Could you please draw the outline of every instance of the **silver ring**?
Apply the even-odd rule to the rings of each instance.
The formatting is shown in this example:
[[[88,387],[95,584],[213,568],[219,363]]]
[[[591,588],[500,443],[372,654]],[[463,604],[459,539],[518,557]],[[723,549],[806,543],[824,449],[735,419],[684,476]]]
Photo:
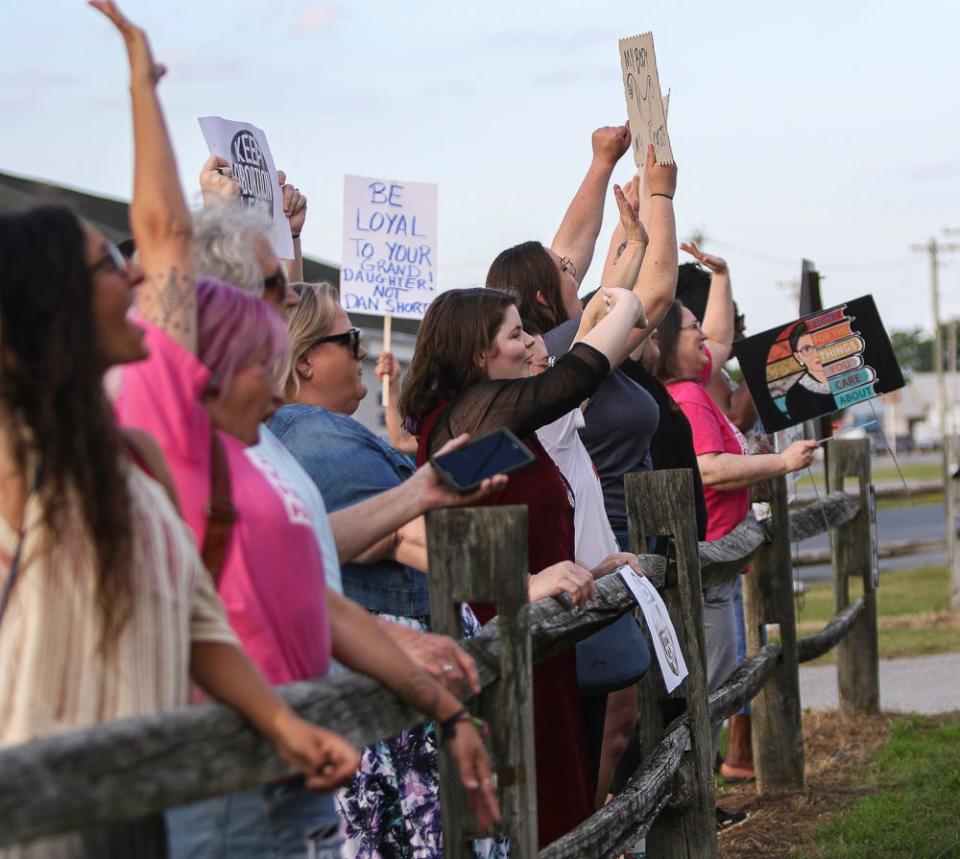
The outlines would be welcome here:
[[[441,667],[441,671],[446,674],[454,671],[454,665],[450,662],[445,662]]]

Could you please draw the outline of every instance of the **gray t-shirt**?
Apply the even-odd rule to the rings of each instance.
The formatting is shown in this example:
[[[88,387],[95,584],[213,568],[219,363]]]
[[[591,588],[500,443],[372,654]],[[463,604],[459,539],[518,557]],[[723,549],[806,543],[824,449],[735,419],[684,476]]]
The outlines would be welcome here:
[[[585,427],[580,430],[580,436],[599,474],[608,519],[619,540],[628,531],[623,476],[632,471],[648,470],[652,467],[649,453],[650,441],[658,425],[660,416],[658,404],[644,388],[616,369],[606,377],[584,409]],[[568,352],[580,323],[579,317],[561,324],[546,334],[544,339],[550,355],[562,355]]]

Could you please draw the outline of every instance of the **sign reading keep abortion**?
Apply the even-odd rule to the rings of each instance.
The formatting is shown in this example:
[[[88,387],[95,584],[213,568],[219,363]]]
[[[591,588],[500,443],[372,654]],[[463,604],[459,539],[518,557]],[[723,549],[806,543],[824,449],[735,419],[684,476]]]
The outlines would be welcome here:
[[[340,282],[341,303],[345,310],[377,315],[420,320],[438,291],[437,272],[437,221],[438,187],[435,183],[404,182],[387,179],[347,175],[344,184],[344,213],[343,252]]]
[[[210,152],[230,162],[233,175],[241,187],[241,203],[258,209],[272,222],[268,236],[274,252],[282,259],[294,259],[294,250],[289,224],[283,209],[283,202],[275,164],[263,131],[248,123],[232,121],[215,116],[199,117],[199,123]]]

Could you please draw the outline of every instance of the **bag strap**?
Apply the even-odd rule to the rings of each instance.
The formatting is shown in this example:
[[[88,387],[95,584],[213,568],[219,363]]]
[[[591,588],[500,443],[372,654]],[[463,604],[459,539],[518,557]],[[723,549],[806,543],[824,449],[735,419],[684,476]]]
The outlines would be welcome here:
[[[210,462],[211,476],[211,493],[206,509],[206,517],[207,525],[201,551],[201,555],[206,567],[218,585],[224,563],[233,525],[236,519],[236,509],[232,501],[231,483],[228,464],[223,444],[216,429],[211,428]]]
[[[21,568],[21,559],[26,529],[25,523],[20,532],[16,549],[13,556],[7,580],[0,596],[0,624],[7,609],[13,588]],[[36,493],[43,484],[43,472],[39,466],[36,472],[31,494]],[[26,513],[26,504],[24,509]]]

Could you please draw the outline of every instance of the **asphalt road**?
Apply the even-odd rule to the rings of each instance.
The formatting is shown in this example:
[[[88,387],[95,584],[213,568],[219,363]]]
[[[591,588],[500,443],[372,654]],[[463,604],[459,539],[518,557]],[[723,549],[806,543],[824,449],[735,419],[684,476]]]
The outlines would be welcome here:
[[[945,511],[943,504],[928,504],[911,506],[907,502],[906,506],[879,509],[877,518],[880,543],[896,540],[924,540],[945,539],[946,531]],[[932,552],[925,555],[880,559],[880,571],[901,569],[928,564],[946,563],[946,552]],[[800,580],[808,582],[829,579],[832,575],[830,565],[800,567]],[[829,535],[825,533],[801,542],[800,549],[828,547]]]

